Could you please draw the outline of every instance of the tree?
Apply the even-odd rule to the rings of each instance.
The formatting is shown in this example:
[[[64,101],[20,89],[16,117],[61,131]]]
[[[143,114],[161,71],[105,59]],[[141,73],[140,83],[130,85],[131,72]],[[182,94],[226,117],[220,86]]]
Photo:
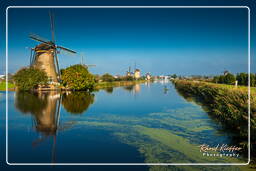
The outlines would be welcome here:
[[[174,79],[178,78],[177,77],[177,75],[175,74],[173,74],[170,76]]]
[[[103,75],[102,75],[101,79],[105,82],[113,82],[115,79],[113,76],[107,73]]]
[[[255,87],[256,85],[256,74],[252,74],[251,72],[250,77],[250,86]]]
[[[234,84],[236,80],[235,76],[233,74],[229,73],[227,73],[224,77],[224,83],[227,84]]]
[[[220,75],[219,78],[218,83],[224,83],[224,75]]]
[[[239,73],[239,75],[238,73],[236,77],[239,85],[248,85],[248,74],[246,73]]]
[[[18,88],[20,90],[27,91],[38,87],[38,85],[43,85],[47,84],[48,80],[48,78],[45,72],[41,70],[37,69],[33,67],[28,67],[30,68],[23,68],[18,71],[13,77],[15,84]]]
[[[134,79],[134,77],[132,76],[125,76],[124,79],[124,81],[133,81]]]
[[[89,90],[89,91],[93,90],[95,84],[95,80],[93,75],[89,72],[87,68],[82,65],[78,64],[69,67],[63,70],[62,73],[61,79],[64,86],[65,86],[68,88],[75,90]]]
[[[217,83],[219,83],[219,76],[214,76],[212,82]]]

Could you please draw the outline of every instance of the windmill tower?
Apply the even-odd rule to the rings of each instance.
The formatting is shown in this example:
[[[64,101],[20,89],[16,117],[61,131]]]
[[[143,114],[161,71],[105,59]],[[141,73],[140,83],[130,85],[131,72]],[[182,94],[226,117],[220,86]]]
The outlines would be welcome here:
[[[49,13],[50,17],[51,33],[51,39],[50,41],[46,39],[40,37],[34,34],[29,34],[29,38],[36,41],[41,43],[35,47],[31,49],[30,64],[30,66],[40,69],[45,71],[51,83],[52,82],[58,82],[60,78],[60,74],[59,65],[57,54],[62,50],[68,52],[72,54],[75,54],[76,52],[62,46],[56,45],[55,38],[54,23],[54,19],[52,13]]]

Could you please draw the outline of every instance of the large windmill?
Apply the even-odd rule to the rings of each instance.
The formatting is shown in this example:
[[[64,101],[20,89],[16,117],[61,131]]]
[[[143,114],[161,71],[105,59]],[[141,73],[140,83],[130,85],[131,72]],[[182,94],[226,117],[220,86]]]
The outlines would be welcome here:
[[[57,54],[61,52],[61,51],[65,51],[71,53],[71,54],[75,54],[76,52],[70,49],[57,45],[55,40],[54,21],[53,15],[50,11],[49,13],[50,17],[51,33],[51,39],[50,41],[46,39],[39,37],[38,35],[32,34],[29,35],[29,38],[38,42],[40,42],[40,44],[36,46],[37,47],[31,49],[30,65],[45,71],[51,82],[58,82],[60,78],[60,74],[59,63]]]

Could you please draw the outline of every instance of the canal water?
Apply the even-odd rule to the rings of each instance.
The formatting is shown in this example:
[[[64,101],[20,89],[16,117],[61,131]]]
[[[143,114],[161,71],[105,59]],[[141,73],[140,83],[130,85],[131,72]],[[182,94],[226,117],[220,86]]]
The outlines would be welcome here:
[[[90,93],[84,92],[41,92],[39,93],[9,92],[8,99],[8,162],[11,163],[245,163],[247,159],[240,156],[236,157],[224,156],[208,156],[200,150],[200,145],[206,144],[210,147],[214,147],[219,144],[236,145],[232,140],[232,135],[224,130],[219,123],[215,121],[198,105],[192,101],[188,101],[181,96],[170,82],[157,82],[155,83],[146,83],[123,87],[109,88]],[[5,93],[2,92],[0,96],[1,108],[5,108]],[[176,167],[179,170],[190,170],[189,166]],[[154,170],[159,170],[161,166],[150,166],[149,169]],[[232,169],[223,166],[223,171]],[[232,170],[239,170],[239,167],[233,167]],[[196,166],[198,170],[204,166]]]

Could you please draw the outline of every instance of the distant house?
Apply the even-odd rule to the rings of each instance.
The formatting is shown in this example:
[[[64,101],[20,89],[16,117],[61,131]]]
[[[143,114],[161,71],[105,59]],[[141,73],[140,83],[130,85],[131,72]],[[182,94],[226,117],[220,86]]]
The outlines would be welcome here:
[[[135,69],[134,73],[134,77],[135,79],[139,79],[141,76],[140,70],[139,69]]]
[[[6,76],[4,75],[0,75],[0,79],[4,78]]]

